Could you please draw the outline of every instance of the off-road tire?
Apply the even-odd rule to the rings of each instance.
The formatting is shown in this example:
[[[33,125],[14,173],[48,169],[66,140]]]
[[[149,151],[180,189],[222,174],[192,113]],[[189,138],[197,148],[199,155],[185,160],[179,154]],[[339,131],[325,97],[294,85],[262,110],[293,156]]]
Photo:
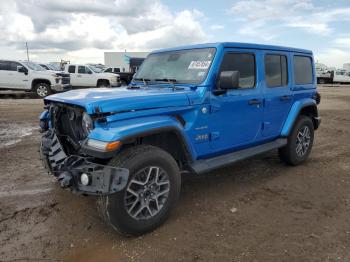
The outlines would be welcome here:
[[[107,80],[99,80],[97,84],[97,87],[102,88],[106,87],[110,87],[109,81]]]
[[[34,88],[34,90],[36,97],[41,98],[43,98],[51,94],[52,92],[52,91],[49,84],[45,83],[37,83]]]
[[[314,137],[314,128],[312,120],[308,116],[302,115],[298,117],[290,134],[288,137],[287,145],[279,149],[279,156],[281,160],[290,165],[295,166],[300,164],[304,162],[308,157],[312,149]],[[310,137],[309,139],[310,143],[303,155],[298,155],[297,151],[298,141],[298,136],[299,132],[303,131],[306,126],[309,130]]]
[[[136,236],[144,234],[153,230],[163,224],[169,215],[176,203],[180,193],[181,183],[181,178],[178,166],[176,162],[170,154],[163,150],[157,147],[146,145],[142,145],[128,148],[121,152],[108,163],[109,166],[122,167],[129,169],[129,179],[128,184],[124,190],[107,196],[101,196],[98,200],[98,208],[102,216],[108,224],[112,226],[116,230],[125,235],[129,235]],[[128,213],[125,202],[126,191],[129,185],[139,171],[150,166],[156,166],[161,168],[167,173],[169,180],[169,191],[168,196],[163,206],[156,215],[147,219],[137,220]]]

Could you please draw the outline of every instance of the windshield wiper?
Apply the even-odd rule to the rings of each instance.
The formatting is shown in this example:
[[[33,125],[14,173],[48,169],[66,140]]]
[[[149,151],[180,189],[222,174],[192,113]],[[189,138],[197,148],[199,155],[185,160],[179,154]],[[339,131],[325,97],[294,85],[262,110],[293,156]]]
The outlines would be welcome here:
[[[166,82],[173,85],[172,88],[173,90],[177,90],[179,88],[176,88],[175,84],[177,81],[176,79],[164,78],[160,79],[156,79],[153,81],[162,82]]]
[[[144,84],[145,85],[147,86],[148,85],[148,81],[149,82],[152,80],[145,78],[133,78],[132,80],[138,81],[142,81]]]

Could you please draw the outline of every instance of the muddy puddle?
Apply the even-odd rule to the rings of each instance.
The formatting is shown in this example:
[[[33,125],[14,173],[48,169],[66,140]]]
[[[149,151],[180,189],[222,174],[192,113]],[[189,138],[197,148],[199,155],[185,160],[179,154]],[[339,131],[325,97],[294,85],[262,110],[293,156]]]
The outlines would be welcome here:
[[[2,148],[14,145],[22,141],[25,137],[29,136],[39,129],[38,126],[31,125],[24,123],[23,124],[17,123],[0,123],[0,148]]]

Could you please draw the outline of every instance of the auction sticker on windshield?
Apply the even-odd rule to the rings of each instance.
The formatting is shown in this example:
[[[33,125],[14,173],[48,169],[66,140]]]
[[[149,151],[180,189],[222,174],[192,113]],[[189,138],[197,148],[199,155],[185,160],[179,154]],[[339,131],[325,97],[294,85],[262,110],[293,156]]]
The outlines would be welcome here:
[[[198,69],[200,70],[204,69],[208,69],[211,63],[211,61],[191,61],[190,65],[189,65],[188,69]]]

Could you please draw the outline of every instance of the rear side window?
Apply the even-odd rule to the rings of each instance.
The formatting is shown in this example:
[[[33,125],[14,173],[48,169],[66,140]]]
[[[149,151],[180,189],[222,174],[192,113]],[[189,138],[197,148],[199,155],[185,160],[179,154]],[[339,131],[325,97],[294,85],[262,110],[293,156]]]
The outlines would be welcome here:
[[[275,87],[286,86],[288,82],[287,58],[287,57],[283,55],[277,55],[273,54],[275,55],[266,55],[265,58],[265,77],[266,85],[269,87]]]
[[[6,61],[0,61],[0,70],[10,71],[11,70],[10,67],[10,62]]]
[[[293,60],[294,66],[294,78],[295,84],[299,85],[306,84],[312,84],[313,80],[312,69],[312,61],[310,57],[304,56],[294,56],[294,62]]]
[[[255,77],[256,79],[255,72],[256,72],[255,67],[255,58],[254,54],[244,53],[226,53],[223,59],[220,70],[220,74],[223,71],[240,71],[239,86],[241,88],[253,88],[255,85]]]
[[[69,66],[68,71],[70,73],[75,73],[75,66]]]

